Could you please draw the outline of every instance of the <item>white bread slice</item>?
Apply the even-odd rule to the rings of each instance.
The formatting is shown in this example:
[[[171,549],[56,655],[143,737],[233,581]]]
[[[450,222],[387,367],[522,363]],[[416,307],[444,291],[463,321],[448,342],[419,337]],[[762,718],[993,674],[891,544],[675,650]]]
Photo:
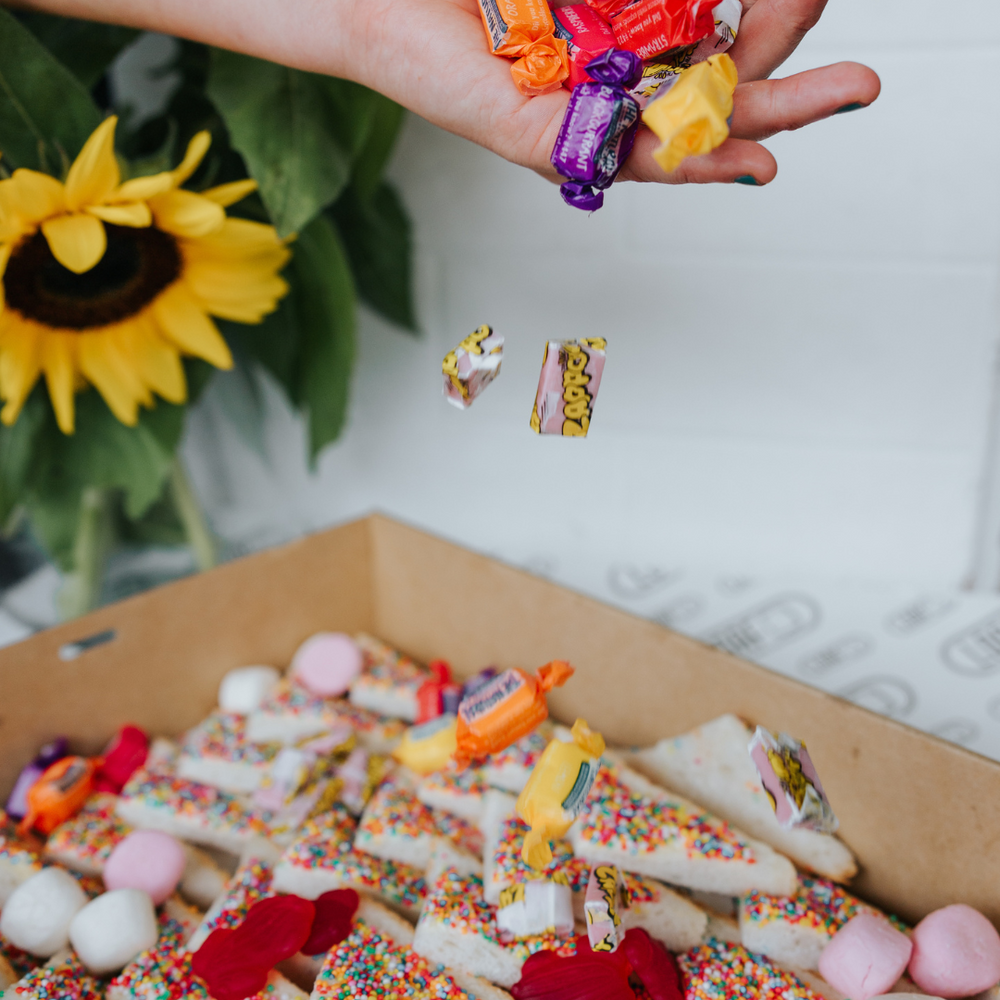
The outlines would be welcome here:
[[[626,929],[635,927],[644,929],[654,938],[660,941],[672,952],[686,951],[702,941],[708,924],[708,914],[687,897],[654,880],[625,872],[624,879],[626,894],[628,898],[627,905],[621,910],[622,924]]]
[[[693,803],[663,788],[606,755],[582,812],[568,834],[575,854],[593,863],[600,862],[686,888],[737,896],[757,888],[775,895],[791,895],[797,885],[794,865],[766,844],[753,839]]]
[[[485,804],[485,796],[489,789],[480,768],[469,767],[462,771],[449,767],[442,771],[436,772],[421,780],[416,789],[418,799],[429,807],[451,813],[479,826],[481,822]]]
[[[786,830],[779,825],[770,802],[750,759],[747,747],[753,731],[744,721],[728,713],[676,738],[663,740],[652,747],[629,754],[626,760],[630,765],[669,789],[685,796],[789,857],[802,867],[839,882],[846,882],[857,873],[857,864],[849,848],[836,836],[803,829]]]

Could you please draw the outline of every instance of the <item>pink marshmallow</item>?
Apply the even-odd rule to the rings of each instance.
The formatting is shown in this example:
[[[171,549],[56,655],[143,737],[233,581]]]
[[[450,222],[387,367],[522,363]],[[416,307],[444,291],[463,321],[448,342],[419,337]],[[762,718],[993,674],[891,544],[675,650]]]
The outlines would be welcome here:
[[[184,873],[187,858],[183,847],[175,838],[164,832],[153,830],[138,830],[131,833],[114,848],[105,865],[103,879],[107,890],[130,889],[139,889],[147,892],[156,906],[162,903],[174,892]]]
[[[885,919],[873,913],[862,913],[852,919],[838,931],[821,954],[818,965],[821,976],[836,989],[856,1000],[866,1000],[889,991],[902,975],[910,958],[912,946],[908,937],[896,929]]]
[[[1000,935],[988,919],[971,907],[957,903],[931,913],[916,926],[913,933],[913,951],[908,973],[920,989],[947,999],[968,997],[986,990],[1000,982]]]
[[[341,633],[326,633],[320,632],[305,641],[294,654],[290,671],[311,693],[323,697],[334,697],[344,694],[361,672],[363,661],[361,650],[349,636]]]

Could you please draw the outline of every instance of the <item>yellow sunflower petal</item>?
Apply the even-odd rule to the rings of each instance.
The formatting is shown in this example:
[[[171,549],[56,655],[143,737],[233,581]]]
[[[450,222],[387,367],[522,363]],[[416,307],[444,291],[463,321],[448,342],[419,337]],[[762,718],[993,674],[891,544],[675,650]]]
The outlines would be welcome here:
[[[9,181],[0,182],[0,189],[3,193],[0,197],[0,202],[5,216],[9,213],[16,216],[26,225],[33,227],[44,220],[65,211],[65,189],[59,181],[49,175],[27,169],[17,169],[13,174]]]
[[[188,289],[182,282],[177,282],[156,298],[152,308],[153,315],[163,336],[188,354],[200,357],[219,368],[230,369],[233,363],[229,348],[213,322]]]
[[[157,228],[181,237],[204,237],[220,229],[225,222],[225,211],[221,206],[197,194],[184,190],[176,190],[152,199],[150,203]]]
[[[276,268],[270,265],[228,266],[222,264],[194,263],[185,267],[185,281],[210,315],[245,323],[258,323],[277,308],[278,302],[288,293],[288,284],[276,272]]]
[[[88,214],[59,215],[42,223],[42,231],[55,258],[64,266],[75,273],[82,274],[94,267],[103,257],[106,247],[106,233],[102,222]]]
[[[168,171],[153,175],[131,179],[120,185],[107,199],[107,204],[115,204],[134,201],[143,201],[172,189],[175,185],[173,173]]]
[[[247,179],[218,186],[202,192],[202,196],[222,206],[227,207],[239,201],[257,189],[258,185],[256,181],[251,179]]]
[[[147,389],[142,385],[115,342],[112,331],[104,330],[80,335],[78,348],[79,366],[84,375],[98,390],[118,420],[129,426],[137,424],[139,403],[152,403]]]
[[[243,257],[269,250],[279,250],[286,253],[284,241],[279,238],[274,226],[237,218],[226,218],[223,225],[217,231],[186,244],[185,250],[189,249],[195,253],[214,253],[221,254],[228,258],[237,255]]]
[[[169,402],[182,404],[187,398],[186,378],[177,347],[160,336],[153,320],[144,315],[127,324],[122,324],[116,335],[119,346],[145,384]]]
[[[206,155],[211,144],[211,132],[203,131],[196,134],[190,141],[184,158],[181,164],[172,172],[174,184],[178,187],[191,177]]]
[[[152,214],[147,204],[141,201],[127,204],[92,206],[86,207],[85,212],[108,223],[136,228],[142,228],[150,226],[152,222]]]
[[[75,353],[79,334],[48,332],[44,336],[41,361],[50,397],[59,428],[64,434],[73,434],[75,427],[74,390],[76,378],[76,364]]]
[[[0,418],[4,424],[11,425],[16,421],[27,397],[40,375],[39,349],[40,343],[40,331],[36,326],[21,319],[17,314],[8,311],[3,314],[3,326],[0,335],[0,396],[5,402]]]
[[[120,184],[120,172],[114,151],[114,138],[117,118],[113,116],[105,120],[89,138],[68,172],[65,189],[66,204],[70,211],[77,211],[87,205],[101,204]]]

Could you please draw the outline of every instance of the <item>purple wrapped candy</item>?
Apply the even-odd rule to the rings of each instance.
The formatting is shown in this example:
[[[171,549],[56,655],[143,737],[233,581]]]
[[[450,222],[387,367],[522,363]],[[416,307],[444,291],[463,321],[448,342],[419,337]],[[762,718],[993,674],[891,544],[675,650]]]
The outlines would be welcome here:
[[[642,62],[634,53],[612,48],[587,64],[586,70],[594,82],[580,83],[574,89],[550,160],[560,175],[568,179],[560,188],[564,201],[573,206],[590,212],[603,206],[603,191],[612,184],[632,149],[640,115],[639,104],[625,90],[636,85],[642,74]]]
[[[27,794],[30,789],[50,766],[68,755],[68,740],[64,737],[57,737],[54,741],[43,746],[39,751],[35,759],[22,770],[7,801],[5,811],[12,818],[20,820],[28,813]]]

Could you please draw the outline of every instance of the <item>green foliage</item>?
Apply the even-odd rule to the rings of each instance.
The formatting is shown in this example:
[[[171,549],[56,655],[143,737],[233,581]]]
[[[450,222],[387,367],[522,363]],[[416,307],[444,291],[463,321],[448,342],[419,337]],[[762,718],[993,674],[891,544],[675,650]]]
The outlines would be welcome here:
[[[101,120],[100,112],[84,86],[14,15],[0,7],[0,145],[5,163],[11,168],[26,167],[60,174],[78,152]]]
[[[393,187],[383,182],[378,186],[370,199],[361,198],[353,186],[338,200],[331,213],[343,238],[360,295],[373,308],[392,322],[408,330],[415,331],[416,327],[411,284],[411,228],[407,213]]]
[[[122,50],[138,37],[139,32],[132,29],[37,12],[21,12],[17,16],[36,38],[89,90],[102,80],[108,67]]]
[[[412,243],[409,220],[400,199],[383,176],[406,112],[400,106],[357,84],[297,70],[182,40],[172,65],[162,68],[180,80],[162,113],[139,123],[124,115],[117,130],[118,148],[127,176],[150,174],[176,165],[193,135],[207,128],[212,134],[212,149],[187,186],[195,190],[251,176],[260,191],[229,209],[230,213],[274,225],[283,236],[296,235],[285,275],[291,290],[273,314],[254,327],[219,321],[238,362],[232,372],[218,373],[202,361],[185,361],[192,402],[212,377],[219,379],[216,399],[249,446],[263,455],[263,398],[257,370],[266,369],[308,421],[310,461],[341,434],[346,422],[355,345],[357,297],[405,330],[416,330],[411,284]],[[131,429],[117,422],[96,390],[87,389],[76,396],[76,433],[67,437],[58,430],[43,382],[35,388],[14,427],[0,427],[0,526],[19,510],[27,510],[35,533],[62,567],[72,569],[84,491],[102,490],[117,542],[129,544],[175,544],[184,537],[184,525],[166,484],[170,479],[188,408],[159,401]],[[132,30],[32,12],[13,14],[0,7],[0,147],[5,168],[30,167],[61,176],[104,114],[120,113],[132,103],[130,94],[112,94],[107,75],[114,60],[138,35]]]

